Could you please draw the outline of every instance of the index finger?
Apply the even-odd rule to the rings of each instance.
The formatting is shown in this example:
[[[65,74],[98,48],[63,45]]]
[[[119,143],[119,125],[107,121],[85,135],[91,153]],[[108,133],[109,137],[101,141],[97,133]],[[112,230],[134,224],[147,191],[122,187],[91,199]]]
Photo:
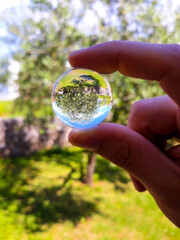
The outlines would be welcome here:
[[[79,67],[88,68],[105,74],[114,72],[118,70],[121,73],[129,77],[145,79],[150,80],[154,80],[158,81],[160,85],[163,89],[174,101],[180,105],[180,45],[176,44],[154,44],[138,42],[120,41],[112,41],[95,45],[91,47],[74,52],[70,54],[69,59],[70,64],[74,67]]]

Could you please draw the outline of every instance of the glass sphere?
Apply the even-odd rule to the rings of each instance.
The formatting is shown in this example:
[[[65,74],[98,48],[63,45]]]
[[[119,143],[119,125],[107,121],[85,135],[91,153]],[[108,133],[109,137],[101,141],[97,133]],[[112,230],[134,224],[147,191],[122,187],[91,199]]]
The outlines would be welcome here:
[[[91,128],[97,125],[103,121],[106,117],[110,111],[112,106],[112,97],[110,85],[104,77],[98,73],[87,69],[82,69],[73,69],[66,72],[61,76],[59,77],[54,86],[52,94],[52,106],[55,113],[60,120],[65,124],[71,127],[76,128],[84,129]]]

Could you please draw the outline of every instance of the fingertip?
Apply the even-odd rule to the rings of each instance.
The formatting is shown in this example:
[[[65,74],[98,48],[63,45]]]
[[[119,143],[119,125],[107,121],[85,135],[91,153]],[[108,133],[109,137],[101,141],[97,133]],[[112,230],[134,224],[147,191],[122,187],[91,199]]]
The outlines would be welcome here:
[[[74,67],[74,52],[73,52],[69,54],[68,59],[69,62],[72,67]]]
[[[93,70],[98,72],[102,74],[109,74],[114,72],[117,71],[118,65],[118,61],[116,48],[112,42],[108,42],[106,43],[102,43],[85,48],[72,52],[69,56],[69,62],[72,67],[83,68],[85,68]],[[111,52],[116,52],[116,57],[111,57]],[[109,47],[112,51],[106,51]]]
[[[81,49],[74,51],[73,52],[69,54],[68,60],[70,64],[72,67],[76,67],[78,62],[77,62],[79,54],[85,50],[85,48]]]
[[[84,148],[88,150],[94,151],[98,148],[99,142],[99,141],[94,133],[93,129],[84,130],[78,129],[73,129],[69,134],[68,139],[71,144],[78,147]]]
[[[73,146],[77,141],[77,137],[78,139],[79,134],[81,134],[81,130],[77,129],[72,129],[69,134],[68,136],[68,140]]]
[[[69,133],[68,136],[68,140],[71,144],[73,140],[74,130],[73,128]]]

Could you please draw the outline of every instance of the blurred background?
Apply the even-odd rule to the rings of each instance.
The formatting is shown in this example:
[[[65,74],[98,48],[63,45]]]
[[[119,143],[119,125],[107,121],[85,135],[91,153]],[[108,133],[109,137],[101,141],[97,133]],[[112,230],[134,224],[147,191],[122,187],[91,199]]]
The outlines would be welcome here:
[[[70,68],[68,61],[68,56],[70,52],[102,42],[114,40],[124,40],[141,41],[155,43],[180,43],[180,2],[176,0],[88,0],[7,0],[0,3],[0,239],[13,240],[17,239],[30,240],[84,239],[91,240],[125,240],[129,239],[138,240],[176,240],[180,239],[177,228],[164,217],[148,193],[136,193],[126,172],[96,155],[84,150],[70,146],[67,140],[67,135],[70,129],[59,122],[52,111],[51,102],[51,94],[54,83],[59,76]],[[158,96],[164,94],[157,83],[133,79],[115,73],[107,76],[112,88],[114,104],[107,121],[126,124],[131,105],[139,99]]]

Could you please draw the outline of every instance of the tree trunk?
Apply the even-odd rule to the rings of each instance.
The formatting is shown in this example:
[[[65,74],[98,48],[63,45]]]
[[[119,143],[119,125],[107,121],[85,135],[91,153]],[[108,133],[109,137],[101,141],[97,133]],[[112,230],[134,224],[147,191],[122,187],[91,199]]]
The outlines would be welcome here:
[[[93,181],[93,175],[95,170],[96,158],[96,154],[91,152],[89,152],[88,155],[88,159],[87,170],[86,174],[85,183],[89,185],[92,185]]]

